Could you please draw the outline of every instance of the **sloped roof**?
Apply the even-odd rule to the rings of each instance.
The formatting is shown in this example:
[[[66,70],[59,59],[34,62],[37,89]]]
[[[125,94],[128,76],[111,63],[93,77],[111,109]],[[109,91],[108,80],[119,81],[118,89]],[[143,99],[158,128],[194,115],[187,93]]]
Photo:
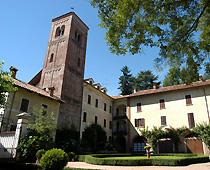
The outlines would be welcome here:
[[[128,95],[126,95],[110,96],[114,99],[128,98],[133,97],[139,96],[150,95],[158,93],[168,92],[178,90],[189,89],[191,88],[205,86],[210,85],[210,80],[205,80],[207,81],[204,81],[200,82],[202,81],[195,82],[189,85],[184,84],[180,85],[171,86],[159,88],[157,89],[152,89],[139,91],[135,93]]]
[[[42,96],[47,97],[53,100],[55,100],[61,103],[64,103],[64,101],[58,97],[53,95],[52,97],[50,94],[50,93],[42,89],[37,87],[24,82],[15,78],[14,80],[13,78],[13,82],[15,86],[28,90],[28,91],[36,93]]]

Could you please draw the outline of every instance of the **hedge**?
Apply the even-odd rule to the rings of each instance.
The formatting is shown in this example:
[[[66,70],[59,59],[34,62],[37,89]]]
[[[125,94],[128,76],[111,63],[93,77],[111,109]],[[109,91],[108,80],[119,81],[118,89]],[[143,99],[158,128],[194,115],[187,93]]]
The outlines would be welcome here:
[[[81,155],[77,156],[77,160],[80,161],[92,164],[99,165],[111,165],[116,166],[114,165],[123,166],[173,166],[183,166],[191,164],[198,163],[209,162],[209,157],[208,155],[198,154],[187,154],[181,153],[183,154],[177,154],[172,153],[168,154],[155,154],[151,155],[150,159],[147,158],[146,155],[142,156],[143,155],[138,156],[130,154],[101,154],[85,155]]]

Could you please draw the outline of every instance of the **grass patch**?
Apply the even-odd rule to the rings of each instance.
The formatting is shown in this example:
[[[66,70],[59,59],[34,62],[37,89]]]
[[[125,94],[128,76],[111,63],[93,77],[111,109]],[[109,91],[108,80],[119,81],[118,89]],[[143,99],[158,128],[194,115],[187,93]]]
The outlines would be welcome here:
[[[208,155],[198,154],[183,154],[185,153],[177,154],[172,153],[168,154],[155,154],[151,155],[150,159],[147,158],[146,155],[142,155],[122,154],[102,154],[84,155],[80,155],[78,158],[79,161],[87,162],[88,163],[98,165],[111,165],[116,166],[114,165],[125,166],[155,166],[153,165],[160,166],[182,166],[197,163],[209,162],[209,157]]]

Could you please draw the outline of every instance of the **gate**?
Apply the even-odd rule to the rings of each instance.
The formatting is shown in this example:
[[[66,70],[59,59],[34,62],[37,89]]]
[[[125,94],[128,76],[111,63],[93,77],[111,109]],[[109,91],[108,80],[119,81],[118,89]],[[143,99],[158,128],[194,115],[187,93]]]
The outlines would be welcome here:
[[[6,132],[0,133],[0,158],[14,158],[16,154],[16,148],[16,147],[18,147],[13,145],[17,142],[14,142],[15,138],[15,131],[11,131],[13,132]]]

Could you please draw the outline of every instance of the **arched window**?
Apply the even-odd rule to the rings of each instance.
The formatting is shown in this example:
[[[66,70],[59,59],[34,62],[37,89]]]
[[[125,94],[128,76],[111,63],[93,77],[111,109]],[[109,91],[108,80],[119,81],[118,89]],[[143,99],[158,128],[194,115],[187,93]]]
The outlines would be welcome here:
[[[80,40],[80,34],[77,32],[75,32],[75,40],[79,42]]]
[[[50,59],[50,63],[53,62],[54,53],[52,53]]]
[[[80,67],[80,58],[78,58],[77,66]]]
[[[57,26],[55,37],[61,36],[60,35],[61,31],[59,26],[58,28]]]
[[[61,31],[60,36],[64,35],[65,27],[65,25],[64,24],[61,28]]]

